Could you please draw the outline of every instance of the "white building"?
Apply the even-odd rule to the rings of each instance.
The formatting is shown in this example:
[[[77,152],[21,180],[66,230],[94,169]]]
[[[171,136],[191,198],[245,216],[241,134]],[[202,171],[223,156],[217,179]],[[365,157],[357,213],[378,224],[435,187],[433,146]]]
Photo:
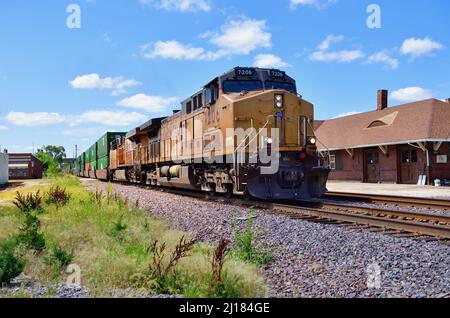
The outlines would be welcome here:
[[[2,185],[8,183],[9,176],[8,163],[8,154],[2,153],[0,153],[0,185]]]

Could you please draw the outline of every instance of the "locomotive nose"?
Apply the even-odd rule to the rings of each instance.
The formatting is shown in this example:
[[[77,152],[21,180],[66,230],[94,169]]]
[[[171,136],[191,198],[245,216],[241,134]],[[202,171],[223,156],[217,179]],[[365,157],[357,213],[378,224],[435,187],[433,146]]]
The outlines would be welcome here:
[[[329,169],[325,168],[313,168],[290,166],[285,166],[280,168],[276,174],[270,175],[261,175],[257,169],[249,173],[249,179],[247,185],[247,190],[253,197],[266,200],[295,200],[310,201],[321,197],[327,191],[326,186],[326,182],[328,178]]]

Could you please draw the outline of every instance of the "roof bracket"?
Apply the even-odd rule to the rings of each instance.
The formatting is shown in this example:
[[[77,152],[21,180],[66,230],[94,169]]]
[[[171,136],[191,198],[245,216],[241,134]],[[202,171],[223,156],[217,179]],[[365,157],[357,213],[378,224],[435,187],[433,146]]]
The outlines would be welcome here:
[[[347,153],[348,153],[351,158],[354,158],[354,149],[345,149]]]
[[[323,158],[326,158],[327,157],[327,153],[323,151],[318,151],[319,156]]]
[[[439,150],[443,142],[434,142],[433,145],[433,150],[435,154],[438,153]]]
[[[425,143],[421,142],[417,142],[418,147],[423,151],[426,152],[427,150],[426,145],[425,147]]]
[[[379,148],[385,156],[388,156],[389,152],[388,151],[388,146],[386,145],[380,145]]]

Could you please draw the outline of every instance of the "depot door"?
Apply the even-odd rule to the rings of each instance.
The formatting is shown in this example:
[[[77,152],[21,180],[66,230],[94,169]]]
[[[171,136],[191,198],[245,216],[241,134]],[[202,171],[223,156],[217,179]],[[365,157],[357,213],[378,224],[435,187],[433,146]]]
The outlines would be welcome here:
[[[378,183],[379,181],[379,158],[378,149],[374,150],[366,150],[364,154],[365,160],[365,182],[370,183]]]
[[[401,157],[400,160],[400,180],[402,184],[416,184],[418,181],[420,175],[425,173],[423,166],[423,160],[419,160],[418,155],[418,150],[416,149],[405,148],[401,148],[399,153]]]

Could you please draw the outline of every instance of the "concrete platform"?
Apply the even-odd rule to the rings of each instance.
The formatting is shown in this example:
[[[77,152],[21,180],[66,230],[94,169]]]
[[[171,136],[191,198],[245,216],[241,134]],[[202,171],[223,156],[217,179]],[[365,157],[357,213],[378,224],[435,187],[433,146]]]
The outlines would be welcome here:
[[[327,186],[328,190],[334,192],[360,193],[363,194],[386,195],[392,195],[410,197],[419,197],[428,198],[445,199],[450,200],[450,187],[416,186],[418,185],[380,184],[370,184],[355,182],[333,181],[328,181]]]

